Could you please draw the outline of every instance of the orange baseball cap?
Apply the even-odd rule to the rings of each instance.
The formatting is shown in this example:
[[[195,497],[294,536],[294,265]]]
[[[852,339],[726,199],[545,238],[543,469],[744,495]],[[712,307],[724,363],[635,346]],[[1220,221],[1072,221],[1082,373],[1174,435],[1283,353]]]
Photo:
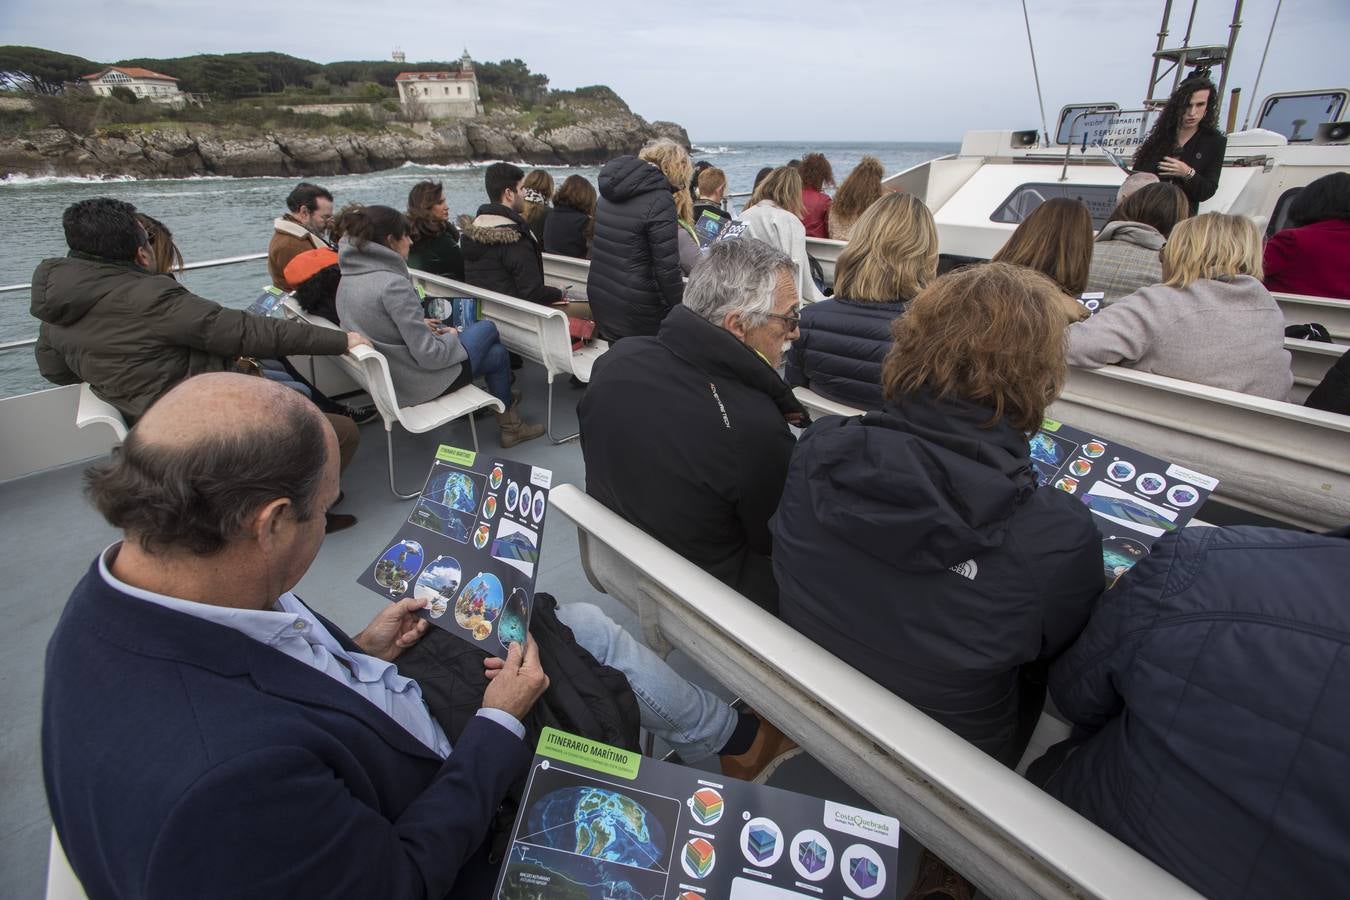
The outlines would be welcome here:
[[[318,248],[297,254],[284,268],[283,276],[288,284],[297,286],[306,281],[321,270],[339,262],[338,255],[335,251],[327,248]]]

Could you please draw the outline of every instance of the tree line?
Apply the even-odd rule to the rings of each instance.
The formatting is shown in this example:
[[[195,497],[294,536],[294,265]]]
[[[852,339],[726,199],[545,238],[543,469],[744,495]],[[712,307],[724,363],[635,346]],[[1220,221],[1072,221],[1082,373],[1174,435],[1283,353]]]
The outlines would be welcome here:
[[[393,92],[397,74],[404,71],[459,71],[459,61],[408,63],[377,61],[343,61],[323,64],[277,52],[254,52],[223,54],[202,54],[173,58],[136,58],[104,63],[41,48],[21,46],[0,46],[0,89],[38,95],[61,95],[67,83],[79,83],[82,77],[99,71],[108,65],[143,67],[177,78],[181,90],[227,100],[297,91],[321,95],[359,85],[378,85]],[[474,62],[482,99],[528,109],[549,98],[548,76],[532,72],[520,58],[495,62]]]

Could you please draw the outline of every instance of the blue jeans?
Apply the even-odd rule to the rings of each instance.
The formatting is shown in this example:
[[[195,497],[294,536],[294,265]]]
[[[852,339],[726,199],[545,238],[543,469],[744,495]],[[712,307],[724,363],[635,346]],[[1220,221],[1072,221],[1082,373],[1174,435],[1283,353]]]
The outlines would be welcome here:
[[[269,380],[275,381],[312,399],[312,394],[308,386],[295,380],[277,360],[260,360],[261,374]]]
[[[713,756],[730,740],[739,718],[728,704],[710,692],[684,679],[653,651],[637,640],[596,606],[585,603],[570,603],[558,607],[558,616],[573,632],[577,642],[603,664],[624,672],[639,703],[642,726],[661,737],[678,751],[683,762],[692,763]]]
[[[473,376],[484,378],[488,391],[509,409],[511,405],[510,372],[509,353],[501,343],[496,326],[492,321],[482,320],[467,326],[459,335],[459,339],[468,354]]]

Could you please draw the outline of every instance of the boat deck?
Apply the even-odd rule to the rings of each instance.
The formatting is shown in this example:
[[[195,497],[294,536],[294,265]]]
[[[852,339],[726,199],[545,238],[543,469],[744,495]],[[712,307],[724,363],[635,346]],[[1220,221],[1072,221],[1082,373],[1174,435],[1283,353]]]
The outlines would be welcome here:
[[[67,597],[96,555],[118,536],[82,498],[81,474],[86,464],[75,464],[0,483],[0,545],[5,548],[6,589],[0,601],[0,614],[8,625],[0,634],[0,705],[7,717],[0,739],[0,794],[4,799],[0,830],[0,898],[41,898],[44,891],[50,821],[41,778],[40,707],[44,651]],[[396,501],[387,487],[385,437],[378,421],[362,427],[362,445],[342,481],[346,498],[337,511],[358,515],[359,525],[329,537],[295,592],[340,626],[354,633],[367,623],[382,601],[354,582],[362,567],[377,555],[408,514],[412,501]],[[537,590],[551,593],[562,603],[592,601],[639,636],[636,618],[616,601],[593,590],[580,567],[576,528],[556,511],[547,518]],[[401,489],[408,490],[429,468],[438,443],[472,447],[468,425],[456,423],[420,436],[396,430],[395,445]],[[871,806],[812,759],[800,756],[777,770],[771,784],[854,805]],[[555,484],[584,484],[584,466],[578,441],[553,446],[545,437],[505,451],[509,457],[553,470]],[[546,393],[543,369],[529,364],[519,372],[523,414],[529,421],[544,422]],[[580,390],[555,383],[555,425],[560,433],[574,432]],[[726,696],[726,691],[677,651],[669,660],[681,674]],[[479,436],[483,449],[498,447],[492,417],[479,417]],[[912,867],[919,848],[911,841],[902,843],[902,870]],[[897,883],[905,885],[913,875],[903,870]]]

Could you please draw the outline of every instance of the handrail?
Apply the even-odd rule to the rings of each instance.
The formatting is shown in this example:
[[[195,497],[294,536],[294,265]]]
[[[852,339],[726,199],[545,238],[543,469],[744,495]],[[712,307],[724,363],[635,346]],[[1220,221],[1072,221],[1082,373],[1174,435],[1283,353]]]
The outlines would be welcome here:
[[[218,267],[259,260],[268,257],[266,252],[254,253],[184,264],[182,272]],[[31,283],[23,283],[0,286],[0,293],[12,292],[31,289]]]
[[[1139,113],[1144,113],[1146,123],[1149,110],[1145,109],[1114,110],[1108,109],[1088,109],[1076,114],[1072,120],[1065,144],[1065,156],[1059,181],[1067,181],[1067,170],[1071,157],[1071,152],[1074,146],[1075,131],[1081,119],[1086,116],[1108,116],[1113,120],[1118,116]]]
[[[6,352],[25,348],[35,346],[37,338],[32,338],[0,343],[0,352]]]

